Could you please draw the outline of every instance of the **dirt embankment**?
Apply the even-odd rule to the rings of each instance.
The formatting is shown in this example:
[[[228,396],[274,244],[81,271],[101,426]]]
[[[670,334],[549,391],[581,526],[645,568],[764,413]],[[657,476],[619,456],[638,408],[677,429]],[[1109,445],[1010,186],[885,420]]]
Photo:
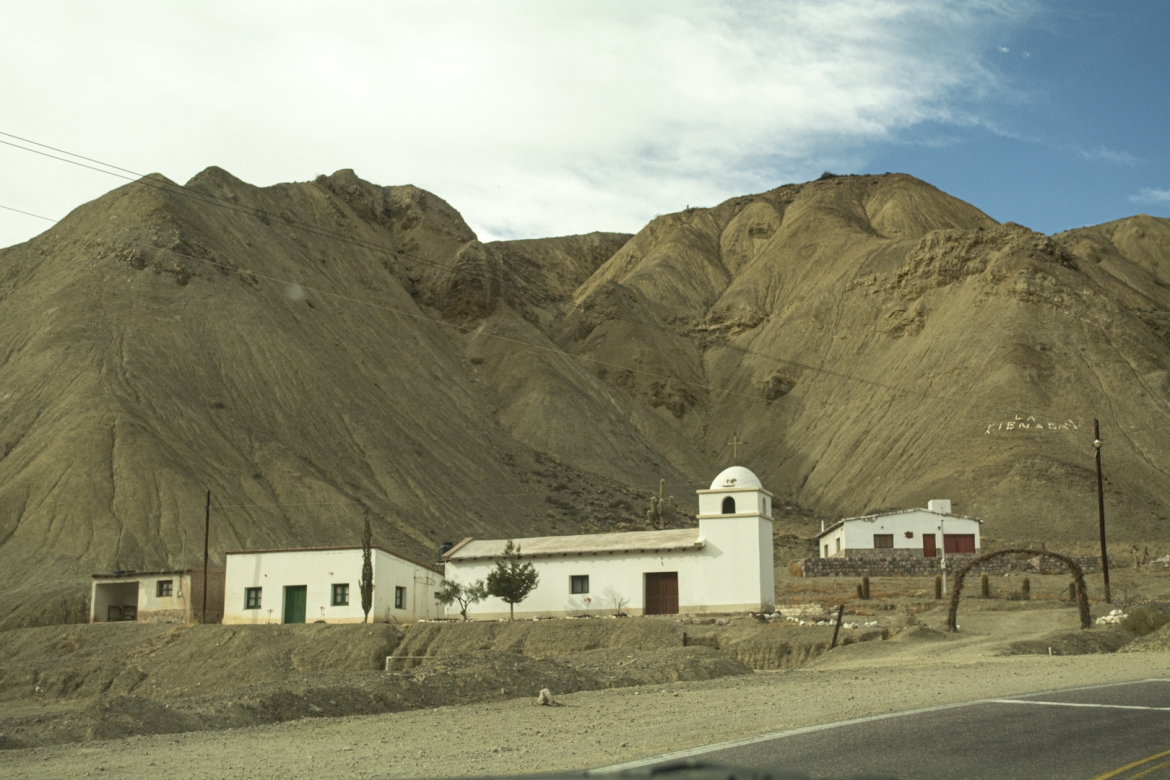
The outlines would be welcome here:
[[[832,633],[824,627],[794,628],[739,618],[690,624],[668,619],[589,620],[500,623],[419,624],[404,631],[389,625],[222,626],[92,625],[47,627],[0,632],[0,707],[0,748],[12,748],[148,734],[245,727],[304,718],[370,714],[534,696],[544,686],[560,693],[747,675],[756,668],[790,668],[825,652]],[[390,671],[382,671],[393,654]]]
[[[612,648],[644,651],[698,646],[711,648],[756,670],[775,670],[799,667],[828,650],[832,640],[833,630],[831,626],[794,626],[782,621],[762,621],[751,618],[712,619],[641,618],[505,622],[431,623],[417,625],[410,630],[394,654],[393,668],[405,668],[431,657],[442,657],[482,650],[492,650],[545,658],[570,657],[581,652]],[[844,629],[839,633],[838,645],[888,638],[890,628],[878,626],[865,629]]]

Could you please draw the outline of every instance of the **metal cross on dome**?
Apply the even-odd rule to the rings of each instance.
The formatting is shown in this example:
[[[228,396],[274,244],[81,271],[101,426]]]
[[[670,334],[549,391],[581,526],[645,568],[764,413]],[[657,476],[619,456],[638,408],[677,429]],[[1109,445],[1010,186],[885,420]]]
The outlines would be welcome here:
[[[738,434],[737,432],[733,434],[733,438],[726,443],[733,447],[733,462],[737,461],[737,454],[738,446],[746,444],[747,442],[738,440]]]

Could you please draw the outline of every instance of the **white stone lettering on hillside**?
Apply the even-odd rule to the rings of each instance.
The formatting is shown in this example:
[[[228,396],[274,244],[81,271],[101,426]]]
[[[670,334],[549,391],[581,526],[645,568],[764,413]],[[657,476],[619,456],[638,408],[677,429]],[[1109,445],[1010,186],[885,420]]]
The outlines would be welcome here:
[[[984,434],[1001,431],[1024,431],[1028,432],[1047,431],[1079,430],[1080,426],[1074,421],[1070,419],[1058,422],[1037,420],[1035,416],[1028,416],[1016,415],[1013,420],[989,423]]]

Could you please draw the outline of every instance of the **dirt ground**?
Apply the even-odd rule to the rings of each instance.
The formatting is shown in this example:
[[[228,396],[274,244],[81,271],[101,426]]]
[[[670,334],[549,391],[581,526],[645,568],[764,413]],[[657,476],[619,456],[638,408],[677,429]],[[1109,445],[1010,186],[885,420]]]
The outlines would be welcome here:
[[[960,634],[943,633],[944,605],[907,595],[922,582],[874,581],[871,602],[850,602],[847,623],[878,622],[879,626],[841,630],[854,641],[827,652],[831,627],[746,618],[610,619],[419,625],[404,631],[391,626],[288,626],[248,627],[73,626],[0,632],[0,746],[0,776],[212,777],[437,777],[582,769],[791,727],[980,697],[1170,675],[1170,636],[1164,628],[1138,640],[1115,625],[1078,632],[1075,609],[1060,598],[1058,578],[1034,577],[1032,601],[967,598],[959,614]],[[806,607],[815,624],[814,598],[837,591],[834,582],[790,583],[788,608]],[[1170,576],[1147,580],[1143,598],[1170,601]],[[533,706],[534,693],[547,686],[558,699],[555,707]],[[393,651],[390,673],[373,669]],[[1106,615],[1112,605],[1096,603],[1093,616]]]

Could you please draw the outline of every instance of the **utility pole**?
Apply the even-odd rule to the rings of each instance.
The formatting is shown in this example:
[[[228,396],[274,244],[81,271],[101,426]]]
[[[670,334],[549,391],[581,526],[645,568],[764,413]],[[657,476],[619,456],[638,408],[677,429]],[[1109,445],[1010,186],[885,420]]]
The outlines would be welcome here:
[[[206,496],[205,523],[205,538],[204,555],[202,596],[201,623],[207,623],[207,609],[208,565],[210,512],[211,492],[212,491],[208,490]]]
[[[940,566],[942,575],[942,594],[945,598],[947,594],[947,569],[946,552],[945,529],[945,519],[940,518],[939,530],[941,539],[942,547],[941,562]]]
[[[1102,480],[1101,457],[1100,449],[1102,443],[1100,437],[1098,420],[1094,418],[1094,442],[1097,482],[1098,505],[1101,554],[1105,601],[1112,604],[1111,599],[1106,540],[1104,505]]]

